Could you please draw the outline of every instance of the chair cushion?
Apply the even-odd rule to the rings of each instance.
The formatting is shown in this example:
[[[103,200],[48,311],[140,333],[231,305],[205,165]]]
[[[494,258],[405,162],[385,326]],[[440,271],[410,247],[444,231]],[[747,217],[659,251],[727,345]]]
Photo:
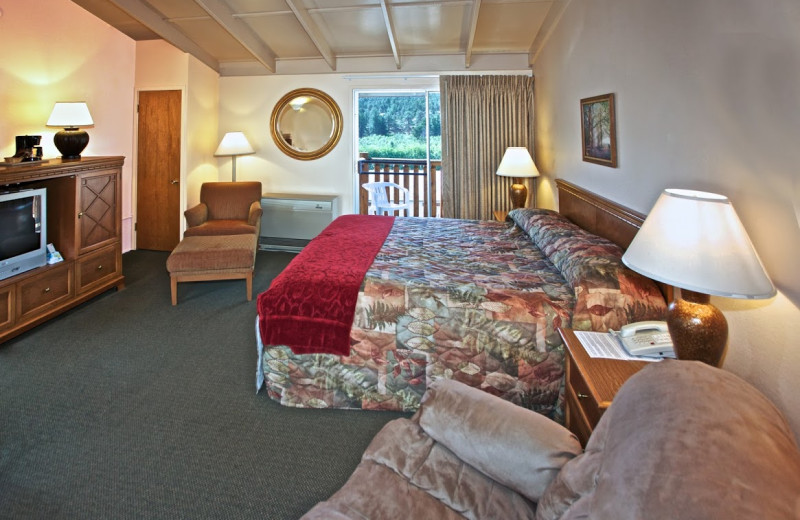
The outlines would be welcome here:
[[[197,226],[187,228],[184,233],[184,237],[195,236],[234,235],[241,234],[257,234],[257,227],[253,225],[249,225],[246,220],[209,220]]]
[[[211,182],[201,184],[200,201],[208,206],[208,220],[242,220],[247,221],[251,204],[255,201],[260,201],[262,195],[260,182]]]
[[[256,245],[255,238],[248,235],[234,235],[232,236],[206,236],[186,237],[176,247],[169,256],[166,264],[168,272],[172,273],[191,272],[230,269],[246,269],[253,268]]]
[[[667,360],[649,365],[634,376],[622,387],[590,438],[584,453],[565,464],[540,501],[537,516],[538,520],[587,518],[598,519],[716,519],[749,518],[796,519],[800,516],[800,455],[793,435],[782,415],[768,399],[747,383],[733,374],[698,362]]]

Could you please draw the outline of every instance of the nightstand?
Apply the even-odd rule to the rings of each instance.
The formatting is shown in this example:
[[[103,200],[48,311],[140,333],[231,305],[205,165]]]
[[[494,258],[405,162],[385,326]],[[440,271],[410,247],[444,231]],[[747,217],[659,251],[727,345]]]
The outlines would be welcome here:
[[[496,221],[503,222],[504,222],[508,213],[507,211],[497,210],[493,210],[493,215]]]
[[[584,446],[600,418],[611,403],[617,391],[628,378],[646,366],[648,362],[638,361],[628,361],[600,358],[591,358],[587,353],[571,329],[558,329],[568,352],[566,363],[565,400],[566,427],[576,435],[583,446]]]

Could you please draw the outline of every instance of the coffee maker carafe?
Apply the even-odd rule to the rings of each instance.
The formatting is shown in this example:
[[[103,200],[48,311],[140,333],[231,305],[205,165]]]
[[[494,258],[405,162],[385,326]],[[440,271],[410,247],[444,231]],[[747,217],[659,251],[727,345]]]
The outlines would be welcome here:
[[[16,136],[16,152],[13,157],[21,160],[21,162],[27,162],[42,160],[42,147],[40,146],[41,136],[35,135],[24,135],[22,136]]]

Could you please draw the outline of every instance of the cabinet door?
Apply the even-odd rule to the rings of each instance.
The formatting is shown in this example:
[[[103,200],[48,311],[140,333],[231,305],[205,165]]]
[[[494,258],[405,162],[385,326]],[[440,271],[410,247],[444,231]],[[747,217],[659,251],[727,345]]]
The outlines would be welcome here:
[[[15,311],[14,306],[14,285],[11,285],[0,288],[0,330],[7,328],[14,324],[14,315]]]
[[[117,215],[119,210],[118,179],[117,171],[100,171],[99,172],[80,174],[78,195],[79,211],[78,215],[79,235],[79,241],[78,254],[82,254],[111,243],[119,237],[120,232],[119,227],[120,221]]]

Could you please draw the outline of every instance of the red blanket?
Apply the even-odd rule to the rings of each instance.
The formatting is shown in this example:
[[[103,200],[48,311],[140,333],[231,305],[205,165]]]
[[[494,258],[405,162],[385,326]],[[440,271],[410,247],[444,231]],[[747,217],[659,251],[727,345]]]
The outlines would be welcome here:
[[[296,354],[311,353],[350,355],[350,334],[360,287],[366,273],[384,242],[394,222],[394,217],[380,216],[346,215],[338,218],[309,243],[303,250],[272,283],[269,289],[258,296],[257,304],[262,341],[265,346],[286,345]]]

